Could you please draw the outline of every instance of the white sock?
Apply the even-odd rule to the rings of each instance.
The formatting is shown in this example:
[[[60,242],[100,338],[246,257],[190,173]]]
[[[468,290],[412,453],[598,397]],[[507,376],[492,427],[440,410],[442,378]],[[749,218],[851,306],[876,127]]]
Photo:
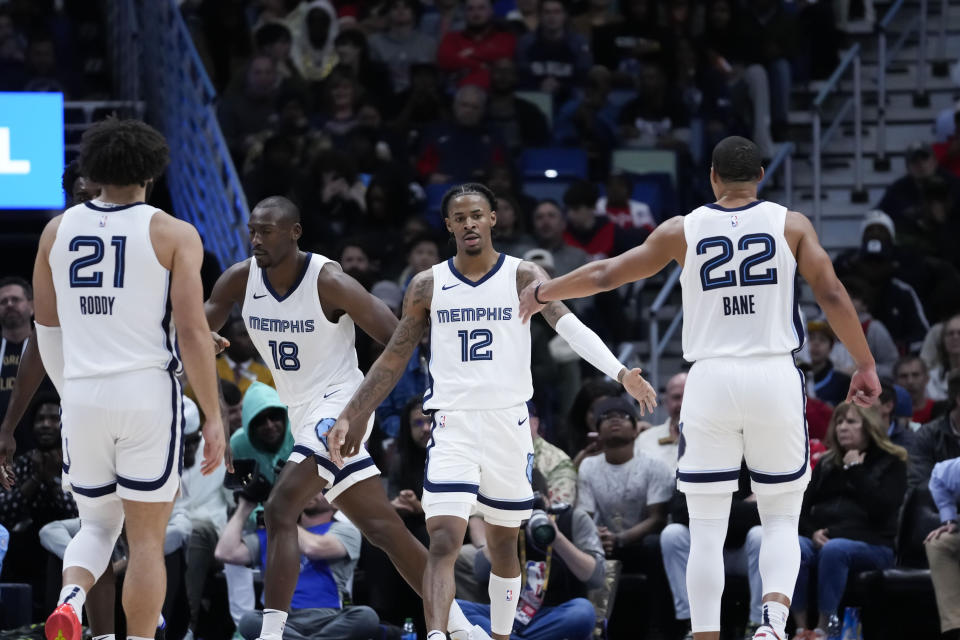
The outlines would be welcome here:
[[[449,611],[447,627],[447,631],[452,635],[457,632],[462,631],[469,631],[472,627],[472,625],[463,613],[455,598],[451,604]]]
[[[154,640],[154,638],[149,638],[133,636],[127,636],[127,640]]]
[[[69,584],[62,587],[57,604],[70,604],[80,619],[82,616],[82,612],[86,597],[86,593],[83,588],[76,584]]]
[[[780,637],[785,637],[785,627],[789,611],[788,607],[780,602],[769,601],[762,604],[762,616],[763,624],[770,626]]]
[[[490,601],[491,632],[500,635],[509,635],[512,631],[521,588],[521,577],[509,578],[504,578],[491,573],[489,577],[488,590]]]
[[[105,635],[94,636],[92,640],[115,640],[115,634],[103,634]]]
[[[287,612],[274,609],[263,609],[262,627],[259,637],[262,640],[281,640],[287,617]]]
[[[446,640],[446,633],[442,631],[438,630],[433,630],[427,633],[427,640]]]

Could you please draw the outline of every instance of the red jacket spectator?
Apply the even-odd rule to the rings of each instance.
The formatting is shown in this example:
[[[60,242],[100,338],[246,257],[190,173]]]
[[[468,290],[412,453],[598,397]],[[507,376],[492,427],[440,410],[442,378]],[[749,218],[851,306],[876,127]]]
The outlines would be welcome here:
[[[472,84],[488,89],[490,85],[489,63],[504,58],[513,58],[516,47],[516,38],[512,33],[499,30],[493,22],[493,13],[490,0],[466,0],[466,28],[462,31],[448,32],[441,41],[437,51],[437,65],[443,70],[458,73],[458,85]]]

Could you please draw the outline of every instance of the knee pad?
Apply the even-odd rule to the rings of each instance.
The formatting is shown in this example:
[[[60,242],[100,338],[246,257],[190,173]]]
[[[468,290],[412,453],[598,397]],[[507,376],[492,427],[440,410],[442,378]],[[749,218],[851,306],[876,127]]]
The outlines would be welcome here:
[[[86,569],[97,579],[102,575],[111,559],[115,545],[123,526],[124,518],[122,502],[115,497],[92,501],[83,500],[78,503],[81,524],[80,529],[67,546],[63,559],[63,568],[75,566]]]
[[[687,589],[689,598],[691,625],[694,632],[718,631],[720,627],[720,606],[724,583],[724,570],[723,547],[726,535],[732,497],[730,493],[717,494],[688,494],[687,499],[690,522],[690,552],[687,567]]]
[[[762,539],[760,551],[759,568],[763,584],[764,594],[779,593],[791,598],[793,593],[800,564],[800,549],[798,537],[798,528],[799,516],[803,498],[803,492],[796,491],[777,495],[757,495],[759,512],[762,524]]]

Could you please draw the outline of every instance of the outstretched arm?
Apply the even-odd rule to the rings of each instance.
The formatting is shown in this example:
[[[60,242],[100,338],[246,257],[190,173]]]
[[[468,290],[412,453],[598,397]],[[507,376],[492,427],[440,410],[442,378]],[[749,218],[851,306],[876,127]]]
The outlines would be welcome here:
[[[416,275],[409,285],[404,299],[402,316],[397,327],[380,357],[375,361],[364,380],[340,415],[334,427],[326,434],[331,458],[337,466],[342,466],[344,458],[358,454],[369,417],[390,392],[402,375],[414,350],[419,343],[428,325],[433,286],[433,270],[426,270]]]
[[[344,272],[335,262],[324,264],[318,279],[318,290],[322,301],[328,302],[336,309],[345,311],[366,334],[383,345],[387,344],[398,324],[397,318],[385,303],[368,292],[352,277]]]
[[[788,212],[785,230],[788,242],[794,250],[798,271],[809,284],[832,329],[853,357],[857,370],[852,377],[848,399],[862,406],[871,406],[881,392],[873,357],[869,349],[859,318],[845,289],[837,277],[828,255],[820,244],[814,228],[807,217],[798,212]]]
[[[654,390],[640,374],[640,369],[629,370],[624,366],[597,335],[585,325],[561,302],[555,301],[545,304],[541,313],[550,326],[566,341],[577,354],[607,376],[623,384],[626,390],[640,403],[641,415],[652,411],[656,406],[656,394]],[[523,262],[518,269],[517,276],[518,291],[522,292],[535,282],[544,282],[548,276],[538,265],[530,262]]]
[[[685,241],[683,231],[683,217],[677,216],[657,227],[644,243],[616,257],[592,262],[558,278],[531,283],[521,294],[520,311],[521,318],[525,322],[547,302],[575,298],[585,297],[616,288],[625,284],[652,276],[658,272],[672,260],[682,261],[685,250]]]
[[[208,299],[204,304],[204,311],[211,331],[218,331],[223,327],[235,305],[242,305],[245,293],[247,280],[249,276],[250,261],[246,260],[233,265],[223,272],[217,280]]]

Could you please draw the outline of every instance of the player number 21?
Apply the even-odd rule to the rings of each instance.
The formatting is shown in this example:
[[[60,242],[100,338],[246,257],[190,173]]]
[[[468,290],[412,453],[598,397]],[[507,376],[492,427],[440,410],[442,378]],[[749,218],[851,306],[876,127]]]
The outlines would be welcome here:
[[[491,346],[493,338],[492,333],[489,329],[475,329],[469,332],[465,330],[461,330],[457,332],[461,346],[461,362],[489,360],[492,360],[492,351],[484,348]]]

